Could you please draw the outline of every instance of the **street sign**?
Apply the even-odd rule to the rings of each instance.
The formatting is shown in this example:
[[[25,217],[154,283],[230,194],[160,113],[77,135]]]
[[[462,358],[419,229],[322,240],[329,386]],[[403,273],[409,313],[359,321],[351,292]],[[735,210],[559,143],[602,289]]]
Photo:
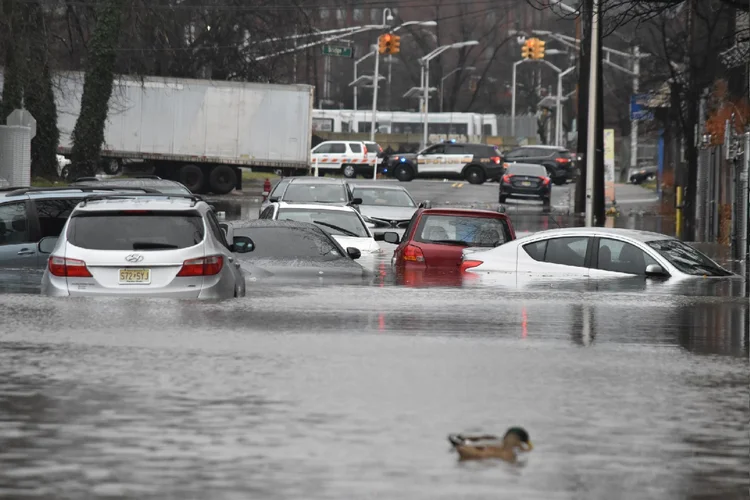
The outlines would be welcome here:
[[[653,120],[653,114],[651,110],[646,107],[651,97],[649,94],[636,94],[631,96],[630,113],[631,120],[636,121],[644,121]]]
[[[352,47],[348,46],[324,45],[322,47],[322,54],[326,56],[332,56],[350,58],[354,57],[354,52]]]

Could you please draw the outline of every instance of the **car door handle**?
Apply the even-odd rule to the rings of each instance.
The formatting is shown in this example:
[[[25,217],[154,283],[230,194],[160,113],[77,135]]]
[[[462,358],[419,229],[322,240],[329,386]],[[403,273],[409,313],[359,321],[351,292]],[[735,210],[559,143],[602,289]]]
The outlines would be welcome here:
[[[227,257],[228,262],[234,262],[234,257],[230,256]]]
[[[234,262],[234,266],[238,269],[242,268],[241,267],[241,266],[240,262]]]
[[[36,252],[27,248],[25,248],[16,253],[18,254],[16,255],[23,256],[34,255]]]

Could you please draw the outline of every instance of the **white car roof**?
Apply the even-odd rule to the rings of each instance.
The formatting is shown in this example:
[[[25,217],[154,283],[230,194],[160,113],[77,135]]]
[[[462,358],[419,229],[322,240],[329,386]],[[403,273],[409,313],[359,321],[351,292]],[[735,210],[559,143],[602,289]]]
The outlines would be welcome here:
[[[196,210],[199,203],[190,198],[174,197],[158,197],[150,198],[139,196],[134,197],[122,197],[91,200],[82,202],[76,207],[75,211],[95,212],[100,211],[125,210],[153,210],[157,211]]]
[[[627,237],[637,241],[644,242],[675,239],[674,237],[660,233],[620,228],[588,227],[572,227],[568,228],[553,229],[536,232],[522,238],[525,239],[568,235],[589,236],[618,236]]]
[[[336,211],[357,212],[352,207],[343,205],[324,204],[310,203],[292,203],[286,202],[280,201],[282,202],[274,202],[279,205],[279,208],[296,208],[303,209]]]
[[[368,189],[391,190],[396,190],[403,191],[409,193],[404,187],[397,185],[375,184],[350,184],[351,190],[358,189]]]

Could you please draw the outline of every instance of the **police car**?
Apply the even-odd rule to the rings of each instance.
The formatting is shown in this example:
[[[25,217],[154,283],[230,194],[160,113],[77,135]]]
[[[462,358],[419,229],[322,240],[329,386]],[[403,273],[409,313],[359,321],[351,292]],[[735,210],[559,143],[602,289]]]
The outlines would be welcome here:
[[[459,177],[466,180],[472,184],[482,184],[486,181],[501,178],[504,169],[501,155],[496,146],[481,144],[469,144],[446,141],[447,142],[430,146],[415,154],[400,154],[391,156],[383,172],[405,183],[417,177],[428,177],[432,176],[447,177]]]
[[[348,178],[355,178],[361,166],[368,166],[371,172],[377,161],[377,154],[370,154],[367,147],[363,142],[355,141],[324,141],[311,150],[311,156],[313,170],[317,166],[319,172],[341,173]]]

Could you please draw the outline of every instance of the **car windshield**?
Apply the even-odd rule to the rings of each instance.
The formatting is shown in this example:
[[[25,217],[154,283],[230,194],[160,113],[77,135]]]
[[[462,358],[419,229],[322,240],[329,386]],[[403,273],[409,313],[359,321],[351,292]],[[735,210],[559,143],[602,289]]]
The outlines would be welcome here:
[[[533,176],[542,177],[546,177],[547,173],[546,169],[542,166],[534,165],[526,165],[510,164],[505,173],[509,175]]]
[[[426,243],[449,244],[474,247],[496,247],[509,240],[509,233],[506,222],[502,219],[498,218],[470,216],[444,215],[426,215],[421,218],[415,234],[415,240]]]
[[[723,268],[706,256],[694,248],[678,240],[672,239],[646,242],[648,245],[655,250],[679,270],[686,274],[700,276],[704,275],[709,276],[730,276],[732,273]]]
[[[94,213],[83,213],[72,217],[67,233],[68,240],[72,245],[82,248],[97,250],[155,250],[187,248],[199,244],[204,239],[204,223],[199,213],[171,212],[151,212],[132,214],[125,212],[96,212]]]
[[[301,184],[290,183],[283,196],[283,201],[294,203],[347,203],[348,201],[344,186],[339,184],[322,184],[300,183]]]
[[[405,191],[394,189],[371,188],[355,188],[353,191],[353,197],[362,199],[362,205],[388,206],[405,207],[415,207],[416,205],[409,195]]]
[[[346,210],[306,209],[292,208],[281,208],[278,214],[278,220],[290,220],[300,222],[314,223],[329,234],[336,235],[359,237],[368,237],[367,229],[354,211]]]
[[[233,235],[249,237],[254,243],[253,252],[237,254],[240,259],[268,258],[287,259],[300,259],[321,261],[332,261],[346,258],[337,246],[327,237],[314,227],[256,227],[248,228],[234,229]]]

